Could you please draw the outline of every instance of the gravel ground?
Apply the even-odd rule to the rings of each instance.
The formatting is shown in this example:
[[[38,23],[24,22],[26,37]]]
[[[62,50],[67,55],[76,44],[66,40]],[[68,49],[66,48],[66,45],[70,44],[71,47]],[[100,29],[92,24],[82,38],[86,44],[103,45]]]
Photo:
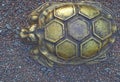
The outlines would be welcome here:
[[[46,2],[43,0],[0,0],[0,82],[120,82],[120,37],[117,37],[117,39],[112,49],[111,48],[111,52],[108,56],[107,60],[104,61],[100,63],[92,65],[88,65],[68,66],[70,67],[66,66],[57,68],[47,68],[43,66],[42,66],[33,60],[29,57],[30,51],[31,46],[27,45],[24,45],[21,41],[18,35],[19,31],[18,30],[23,27],[28,26],[27,20],[27,15],[34,9],[38,7],[41,3]],[[119,6],[120,0],[94,0],[100,2],[104,5],[110,8],[114,11],[116,18],[116,22],[118,27],[120,27],[120,4]]]

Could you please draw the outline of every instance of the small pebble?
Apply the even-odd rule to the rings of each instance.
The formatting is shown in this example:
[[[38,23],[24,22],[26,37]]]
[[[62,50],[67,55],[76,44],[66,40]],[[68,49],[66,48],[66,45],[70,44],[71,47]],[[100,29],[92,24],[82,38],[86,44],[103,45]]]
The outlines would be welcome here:
[[[22,68],[20,65],[19,68]]]
[[[5,6],[5,4],[2,4],[2,6]]]
[[[20,30],[20,27],[16,27],[17,30]]]
[[[2,31],[3,30],[0,30],[0,34]]]
[[[8,24],[6,24],[6,28],[8,29],[12,29],[12,27]]]

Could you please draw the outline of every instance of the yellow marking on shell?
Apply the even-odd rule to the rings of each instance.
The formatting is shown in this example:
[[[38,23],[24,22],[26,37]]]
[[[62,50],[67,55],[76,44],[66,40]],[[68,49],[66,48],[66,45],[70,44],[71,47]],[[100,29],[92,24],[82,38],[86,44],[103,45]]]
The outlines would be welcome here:
[[[90,19],[91,19],[99,15],[100,13],[100,11],[94,7],[89,5],[80,5],[80,12],[79,13],[85,16]]]
[[[61,43],[57,45],[56,52],[59,57],[66,60],[66,59],[70,59],[76,56],[77,52],[77,50],[76,45],[72,42],[68,40],[66,40]]]
[[[45,31],[45,37],[48,41],[55,42],[56,42],[63,37],[63,29],[64,25],[60,22],[55,20],[51,22],[50,22],[46,28]]]
[[[96,36],[102,40],[104,40],[110,37],[112,34],[111,22],[107,19],[103,17],[98,18],[100,19],[95,20],[94,24],[93,31]]]
[[[82,51],[81,56],[85,58],[89,58],[95,56],[97,53],[101,48],[101,42],[100,42],[97,40],[93,38],[91,38],[81,44],[81,53]]]
[[[73,5],[66,5],[56,8],[54,12],[55,16],[63,20],[65,20],[69,18],[74,15],[75,15],[75,9]]]
[[[49,12],[45,20],[47,21],[45,22],[48,22],[53,19],[53,12]]]

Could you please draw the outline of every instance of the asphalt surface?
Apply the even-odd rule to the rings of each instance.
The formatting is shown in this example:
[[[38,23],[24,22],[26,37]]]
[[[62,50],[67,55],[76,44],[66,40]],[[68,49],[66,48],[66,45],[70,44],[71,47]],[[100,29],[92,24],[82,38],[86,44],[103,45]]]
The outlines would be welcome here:
[[[117,38],[115,43],[113,47],[111,49],[106,60],[100,63],[91,65],[87,65],[69,66],[57,67],[51,68],[47,68],[39,64],[31,58],[30,57],[30,50],[32,46],[23,44],[20,39],[18,35],[21,28],[26,27],[28,26],[27,19],[28,21],[27,15],[31,13],[31,11],[39,6],[44,2],[46,2],[43,0],[0,0],[0,82],[120,82],[120,35],[117,34]],[[120,27],[120,4],[119,6],[120,0],[94,0],[100,2],[104,5],[108,7],[114,11],[116,17],[115,21],[116,21],[118,27]]]

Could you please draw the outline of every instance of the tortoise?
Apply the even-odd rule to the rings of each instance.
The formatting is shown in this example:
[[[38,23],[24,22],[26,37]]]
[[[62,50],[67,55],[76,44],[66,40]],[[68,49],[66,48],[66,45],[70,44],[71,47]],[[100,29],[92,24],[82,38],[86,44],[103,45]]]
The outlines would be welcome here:
[[[115,41],[115,34],[117,30],[117,27],[114,19],[114,15],[112,11],[108,8],[107,8],[98,2],[88,1],[82,1],[80,2],[46,2],[36,9],[32,11],[32,13],[28,16],[29,20],[29,26],[30,27],[21,29],[20,35],[23,41],[27,43],[32,44],[35,48],[34,47],[31,51],[32,54],[31,57],[41,64],[45,66],[49,66],[51,67],[55,65],[55,64],[60,65],[76,65],[86,63],[84,64],[89,64],[96,63],[105,60],[108,52]]]

